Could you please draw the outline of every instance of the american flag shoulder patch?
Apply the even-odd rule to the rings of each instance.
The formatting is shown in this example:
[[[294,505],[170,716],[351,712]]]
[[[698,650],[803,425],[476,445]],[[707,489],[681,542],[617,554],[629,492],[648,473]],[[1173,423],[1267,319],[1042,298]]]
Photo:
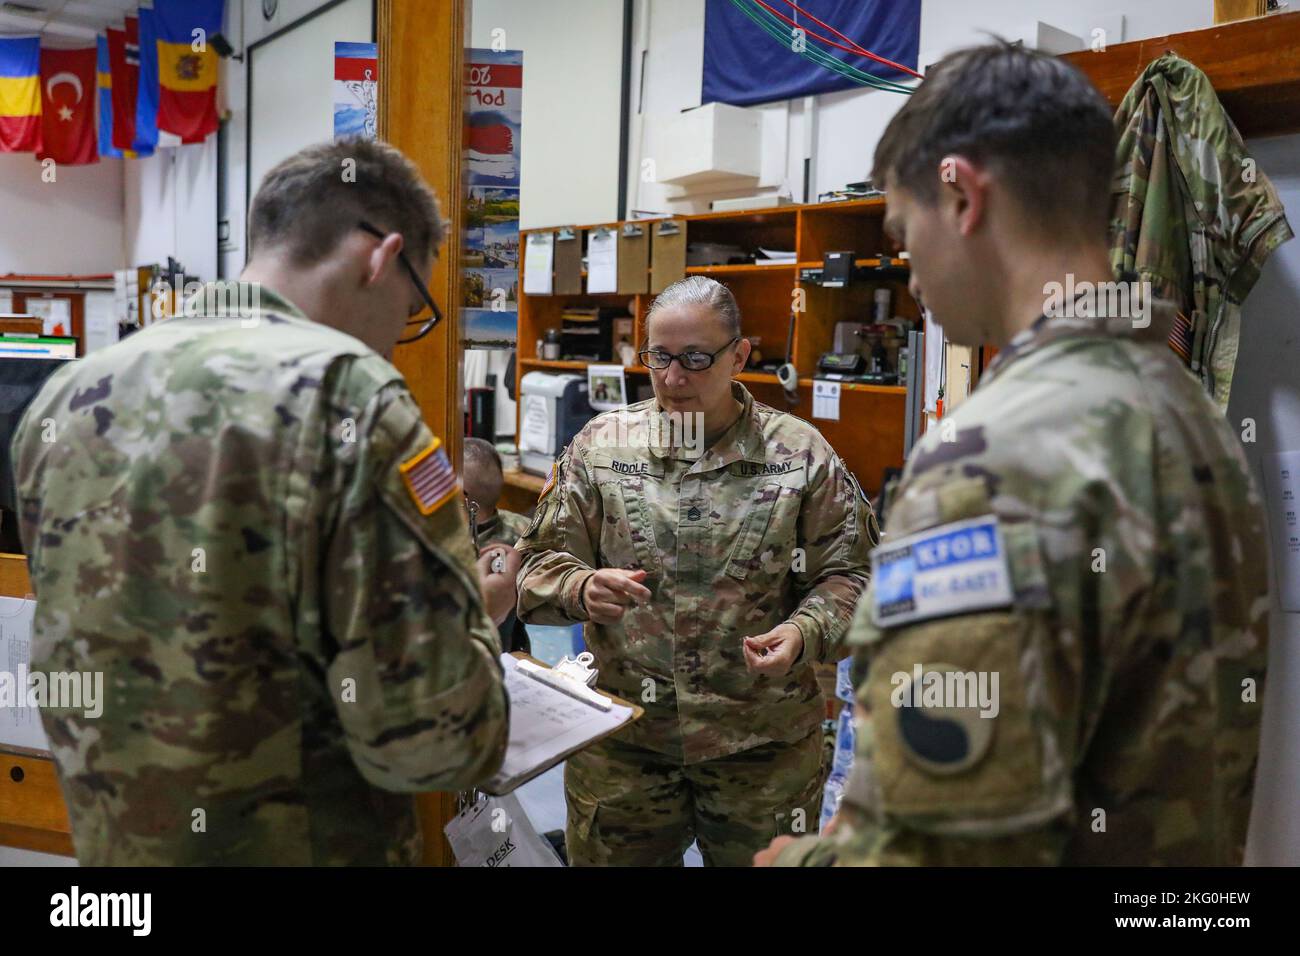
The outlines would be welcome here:
[[[434,437],[429,446],[399,466],[399,470],[406,487],[421,514],[429,515],[458,495],[459,482],[440,439]]]
[[[539,501],[547,495],[555,483],[557,476],[559,466],[558,461],[553,462],[551,471],[539,495]]]

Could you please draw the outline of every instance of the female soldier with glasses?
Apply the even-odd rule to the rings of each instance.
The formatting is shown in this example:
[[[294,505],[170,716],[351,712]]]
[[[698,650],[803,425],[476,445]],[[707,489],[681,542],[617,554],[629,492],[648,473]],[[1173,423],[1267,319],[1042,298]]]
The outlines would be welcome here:
[[[598,416],[582,430],[558,460],[529,531],[520,541],[519,614],[524,621],[558,624],[584,620],[587,647],[595,656],[600,688],[643,704],[646,717],[569,759],[565,773],[568,855],[574,865],[681,865],[683,853],[695,839],[707,865],[744,865],[777,834],[811,832],[817,822],[823,778],[821,733],[824,706],[811,664],[836,659],[853,608],[864,586],[875,521],[854,479],[815,427],[756,401],[735,378],[751,352],[732,293],[714,280],[695,275],[672,285],[656,299],[647,316],[648,344],[639,357],[650,370],[655,399]],[[690,433],[703,436],[699,444],[681,440]]]

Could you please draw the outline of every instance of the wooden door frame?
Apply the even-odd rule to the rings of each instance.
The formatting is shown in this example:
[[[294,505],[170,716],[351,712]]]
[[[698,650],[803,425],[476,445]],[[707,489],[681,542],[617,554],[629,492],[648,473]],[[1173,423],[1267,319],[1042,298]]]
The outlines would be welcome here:
[[[442,439],[453,462],[460,463],[463,443],[461,318],[459,313],[465,180],[463,161],[464,117],[463,77],[465,50],[469,42],[469,0],[376,0],[376,26],[379,67],[378,128],[380,137],[398,148],[414,162],[438,196],[447,226],[445,242],[435,263],[428,286],[445,319],[426,337],[396,350],[393,364],[402,372],[431,430]],[[456,862],[442,830],[455,814],[455,793],[426,793],[415,797],[424,837],[424,863],[451,867]]]

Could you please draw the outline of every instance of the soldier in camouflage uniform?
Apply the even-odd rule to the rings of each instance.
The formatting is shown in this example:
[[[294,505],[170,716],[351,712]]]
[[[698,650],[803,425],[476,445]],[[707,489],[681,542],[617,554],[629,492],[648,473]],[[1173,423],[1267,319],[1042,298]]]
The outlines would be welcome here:
[[[426,270],[444,232],[435,199],[411,163],[383,143],[338,143],[308,149],[269,172],[251,210],[252,259],[240,286],[209,287],[186,315],[164,321],[61,369],[33,402],[13,440],[22,528],[37,601],[33,669],[104,672],[108,698],[97,721],[67,707],[41,711],[69,811],[76,854],[83,864],[378,864],[416,861],[420,839],[410,792],[465,787],[495,772],[505,751],[506,707],[493,622],[514,604],[513,573],[480,584],[456,478],[398,371],[384,357],[427,296],[407,265]],[[340,181],[344,160],[356,162],[355,182]],[[357,217],[385,226],[372,236]]]
[[[730,292],[712,280],[694,276],[664,290],[647,317],[654,400],[598,416],[583,429],[559,458],[521,549],[519,613],[525,621],[554,624],[585,620],[586,645],[595,656],[600,688],[645,706],[645,718],[569,759],[565,774],[568,855],[573,864],[678,865],[694,837],[708,865],[743,865],[778,833],[805,832],[817,821],[823,779],[821,725],[826,710],[811,664],[837,658],[850,613],[864,585],[874,516],[850,473],[813,426],[755,401],[731,375],[743,368],[750,344],[739,336],[739,315]]]
[[[477,542],[480,547],[496,544],[513,546],[528,528],[529,518],[497,506],[504,485],[501,459],[492,444],[482,438],[470,437],[464,440],[463,477],[467,498],[476,505]]]
[[[463,458],[463,478],[466,498],[474,526],[474,540],[481,553],[487,547],[499,552],[501,546],[511,549],[528,528],[529,520],[522,515],[497,507],[504,484],[501,459],[493,445],[482,438],[468,437],[464,441]],[[524,624],[519,621],[512,607],[511,612],[498,628],[502,648],[509,652],[531,652],[531,643]]]
[[[1164,344],[1174,314],[1167,304],[1118,316],[1084,293],[1068,310],[1044,309],[1048,284],[1071,273],[1086,281],[1110,282],[1105,240],[1112,130],[1105,102],[1072,67],[1042,54],[993,45],[956,54],[937,65],[889,126],[876,152],[876,176],[890,191],[886,227],[911,253],[914,284],[954,342],[1003,346],[971,398],[927,433],[911,454],[872,563],[872,581],[850,628],[858,706],[856,757],[837,816],[819,838],[777,841],[755,861],[782,865],[1061,864],[1197,865],[1241,863],[1257,756],[1269,603],[1265,527],[1261,505],[1236,437],[1198,384]]]

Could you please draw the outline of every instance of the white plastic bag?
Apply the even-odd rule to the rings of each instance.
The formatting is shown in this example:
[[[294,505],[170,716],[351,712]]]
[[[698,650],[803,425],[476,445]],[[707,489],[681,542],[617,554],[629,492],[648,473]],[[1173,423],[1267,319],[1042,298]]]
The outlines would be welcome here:
[[[463,810],[447,824],[444,831],[460,866],[517,867],[559,867],[563,864],[548,842],[537,833],[516,797],[510,794],[503,796],[484,796]]]

